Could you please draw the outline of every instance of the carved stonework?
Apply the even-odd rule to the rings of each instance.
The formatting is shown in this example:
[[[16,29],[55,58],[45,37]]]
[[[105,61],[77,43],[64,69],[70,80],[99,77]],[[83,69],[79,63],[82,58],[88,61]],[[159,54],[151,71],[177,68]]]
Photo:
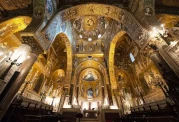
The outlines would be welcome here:
[[[160,24],[157,20],[155,16],[155,8],[154,10],[155,4],[154,6],[155,0],[135,0],[135,1],[132,5],[132,2],[130,6],[132,12],[133,12],[135,16],[140,22],[144,27],[150,31],[153,26],[158,27],[160,28]]]
[[[32,51],[33,49],[35,53],[39,54],[43,52],[42,50],[46,50],[46,47],[45,49],[44,45],[48,45],[48,49],[50,45],[46,44],[48,43],[43,42],[40,32],[44,27],[48,21],[46,20],[49,20],[52,16],[54,12],[55,14],[56,6],[54,5],[54,1],[50,0],[34,0],[33,3],[33,18],[31,23],[25,30],[21,32],[21,35],[23,39],[23,43],[27,43],[30,47],[31,45]],[[33,36],[28,36],[29,34]]]
[[[155,9],[156,14],[168,14],[175,15],[179,15],[179,9],[177,8],[172,8],[172,10],[169,6],[169,8],[163,7],[164,8],[160,7],[162,8],[158,7]]]
[[[6,38],[10,35],[17,32],[22,30],[25,29],[30,22],[31,20],[31,18],[26,16],[19,16],[21,17],[17,17],[9,20],[0,24],[0,40],[4,40]]]
[[[102,16],[109,17],[118,21],[124,24],[125,27],[126,25],[126,32],[130,35],[133,40],[135,40],[138,45],[142,48],[147,42],[149,37],[148,33],[138,22],[132,14],[123,9],[108,5],[100,4],[85,4],[83,5],[75,6],[60,12],[55,16],[49,24],[43,31],[43,36],[44,42],[49,42],[49,46],[50,45],[55,37],[58,33],[63,32],[67,34],[68,37],[70,35],[69,32],[63,31],[63,25],[64,25],[66,21],[82,16],[89,15],[98,15]],[[53,33],[52,31],[53,29]],[[46,47],[48,47],[47,45]]]
[[[38,55],[42,53],[43,53],[43,49],[40,47],[39,46],[38,42],[36,42],[35,38],[32,36],[22,36],[22,43],[25,44],[29,45],[32,49],[32,52],[37,54]]]
[[[174,42],[165,49],[165,52],[169,54],[168,55],[174,60],[172,61],[176,61],[175,62],[178,66],[179,68],[179,41],[176,41]]]
[[[0,0],[0,3],[4,9],[9,10],[13,10],[27,7],[28,5],[32,3],[32,0],[12,0],[14,1],[10,0]]]

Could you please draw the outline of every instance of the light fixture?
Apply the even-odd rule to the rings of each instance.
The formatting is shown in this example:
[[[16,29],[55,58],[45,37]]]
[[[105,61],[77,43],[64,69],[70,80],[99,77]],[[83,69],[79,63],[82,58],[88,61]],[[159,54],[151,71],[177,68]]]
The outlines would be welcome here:
[[[63,51],[63,52],[67,52],[66,47]]]
[[[83,106],[82,104],[83,111],[84,109],[89,110],[89,102],[83,102]]]
[[[3,57],[0,61],[0,64],[6,57],[7,59],[7,55]]]
[[[175,46],[177,43],[177,41],[173,41],[169,43],[172,45]]]
[[[3,52],[0,52],[0,56],[4,54]]]
[[[52,98],[48,96],[45,98],[45,103],[49,105],[51,104],[52,100]]]
[[[157,31],[156,27],[151,28],[154,29],[152,30],[156,32]]]
[[[10,50],[8,58],[9,57],[13,56],[12,55],[12,50],[11,52]]]
[[[94,108],[96,111],[98,108],[97,102],[91,102],[91,108]]]
[[[84,37],[80,34],[79,37],[82,38]]]
[[[88,41],[92,41],[92,38],[88,38]]]
[[[102,37],[102,35],[100,33],[98,36],[98,39]]]
[[[170,41],[165,37],[167,37],[166,34],[167,36],[166,31],[164,27],[164,24],[161,24],[162,29],[159,29],[155,27],[152,28],[152,31],[149,32],[150,36],[153,37],[157,37],[157,36],[161,38],[169,45],[170,45]]]
[[[158,36],[157,35],[155,31],[150,31],[149,33],[151,38],[152,37]]]
[[[164,24],[161,24],[162,29],[164,26]]]
[[[17,59],[19,59],[15,62],[19,64],[23,63],[23,62],[27,57],[31,49],[28,45],[23,44],[17,48],[12,54],[10,57],[10,60],[15,61],[13,60]]]
[[[118,109],[117,105],[112,105],[114,106],[110,106],[110,109]]]
[[[159,25],[163,28],[161,29],[159,29],[155,27],[152,28],[153,32],[157,33],[162,34],[162,37],[164,35],[165,31],[164,24]]]

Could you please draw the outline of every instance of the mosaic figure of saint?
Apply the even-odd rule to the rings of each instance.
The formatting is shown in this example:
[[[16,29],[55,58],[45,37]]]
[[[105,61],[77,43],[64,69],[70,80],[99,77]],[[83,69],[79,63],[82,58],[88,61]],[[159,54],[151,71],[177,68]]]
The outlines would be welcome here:
[[[89,81],[94,81],[95,79],[92,72],[90,71],[88,71],[88,75],[87,73],[83,78],[84,80]]]
[[[87,98],[94,98],[93,91],[92,87],[90,86],[87,91]]]
[[[150,16],[152,15],[152,11],[151,8],[146,8],[145,11],[145,15]]]

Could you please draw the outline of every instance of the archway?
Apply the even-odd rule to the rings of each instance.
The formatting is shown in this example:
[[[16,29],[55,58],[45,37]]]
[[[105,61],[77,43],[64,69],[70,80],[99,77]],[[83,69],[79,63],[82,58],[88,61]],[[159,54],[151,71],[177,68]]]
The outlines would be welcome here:
[[[62,52],[65,52],[66,54],[66,60],[68,61],[64,62],[66,61],[62,62],[63,63],[67,63],[66,66],[65,71],[66,69],[66,76],[65,74],[66,78],[65,76],[65,82],[68,82],[68,84],[71,80],[72,66],[72,57],[73,59],[72,54],[72,47],[70,41],[67,36],[63,33],[59,33],[56,37],[55,41],[54,40],[54,44],[56,41],[58,43],[59,42],[60,44],[60,41],[65,44],[65,47]],[[57,45],[60,46],[59,44]]]
[[[72,83],[79,85],[79,81],[78,83],[79,79],[79,75],[81,71],[87,68],[94,68],[99,72],[101,76],[105,76],[101,79],[104,79],[102,83],[103,87],[105,83],[106,84],[109,84],[107,72],[105,67],[99,62],[92,60],[89,60],[85,61],[81,63],[77,66],[74,75],[75,73]],[[76,81],[78,82],[75,82]]]
[[[101,92],[101,76],[100,74],[96,69],[92,68],[87,68],[85,69],[81,72],[79,76],[80,76],[79,80],[80,84],[80,92],[79,90],[80,96],[82,98],[77,98],[81,100],[83,99],[88,100],[93,100],[93,101],[97,98],[99,97],[99,92]]]
[[[23,36],[33,37],[33,40],[36,40],[39,44],[42,49],[46,51],[50,46],[53,42],[53,41],[57,34],[61,33],[61,32],[65,33],[68,37],[71,42],[72,40],[72,30],[70,20],[81,16],[92,15],[102,16],[111,18],[121,23],[126,27],[125,30],[130,36],[136,42],[140,48],[142,48],[147,44],[149,37],[148,31],[141,26],[140,24],[132,14],[125,10],[114,6],[102,4],[96,4],[90,3],[92,4],[84,4],[72,7],[59,12],[49,22],[49,24],[46,24],[45,28],[44,25],[40,26],[39,27],[39,28],[35,30],[38,30],[38,35],[29,35],[27,34],[28,30],[23,32],[27,32],[26,33],[22,33],[22,37]]]
[[[148,33],[138,22],[133,15],[128,12],[125,10],[114,6],[101,4],[82,4],[84,5],[80,5],[73,7],[69,8],[58,13],[52,20],[49,25],[46,26],[42,31],[43,37],[45,42],[51,42],[57,33],[62,32],[63,27],[65,23],[66,22],[77,17],[88,15],[97,15],[111,18],[118,21],[122,23],[126,26],[127,30],[126,31],[136,42],[139,46],[139,47],[143,47],[146,43],[148,39]],[[67,36],[71,36],[67,33],[66,32]],[[53,29],[55,31],[52,31],[52,27]]]
[[[14,18],[13,18],[4,22],[0,24],[0,42],[7,38],[9,36],[15,33],[25,29],[29,24],[31,21],[31,17],[25,16],[19,16]]]
[[[127,33],[123,31],[120,31],[113,39],[111,42],[109,50],[108,66],[109,68],[110,83],[111,83],[113,89],[116,89],[117,88],[115,72],[114,67],[114,56],[116,44],[118,41],[121,41],[121,39],[119,39]]]
[[[64,80],[65,74],[64,70],[63,69],[59,69],[57,70],[54,72],[53,72],[51,81],[52,80],[54,82],[58,82],[56,83],[62,84]]]
[[[77,104],[80,104],[80,101],[78,101],[79,97],[81,98],[79,99],[87,102],[93,102],[90,100],[88,101],[88,100],[82,97],[80,97],[79,91],[80,91],[82,87],[81,88],[81,84],[82,82],[80,81],[89,82],[87,81],[83,81],[85,80],[80,78],[83,76],[86,76],[84,75],[85,73],[83,72],[90,70],[90,71],[92,70],[93,71],[100,76],[100,79],[98,79],[94,82],[93,86],[94,84],[98,85],[99,95],[93,99],[95,101],[92,101],[96,103],[98,102],[97,100],[101,101],[100,104],[103,105],[104,101],[103,99],[107,97],[106,94],[107,94],[107,90],[105,86],[108,84],[109,84],[107,71],[106,70],[105,66],[102,65],[101,62],[100,62],[93,60],[87,60],[82,62],[77,65],[75,70],[73,79],[72,80],[72,85],[73,83],[76,89],[76,92],[75,90],[74,95],[77,99]],[[102,77],[103,76],[105,77]],[[94,90],[94,87],[93,88]]]
[[[38,79],[35,84],[33,90],[37,93],[39,93],[41,86],[44,80],[44,76],[45,77],[43,73],[41,73],[38,78]]]

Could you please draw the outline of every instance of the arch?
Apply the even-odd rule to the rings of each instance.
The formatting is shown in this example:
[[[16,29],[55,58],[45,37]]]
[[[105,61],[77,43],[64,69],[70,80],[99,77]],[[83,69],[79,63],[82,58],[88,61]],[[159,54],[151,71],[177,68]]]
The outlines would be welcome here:
[[[81,72],[79,76],[80,76],[81,83],[82,82],[89,82],[87,83],[92,82],[94,82],[92,81],[98,82],[100,78],[101,77],[99,73],[96,69],[92,68],[87,68],[85,69]]]
[[[0,24],[0,42],[2,41],[10,35],[14,33],[18,32],[25,29],[29,24],[31,21],[31,17],[25,16],[20,16],[13,18],[4,22]]]
[[[67,61],[67,66],[66,73],[65,82],[67,82],[71,81],[72,67],[72,47],[70,41],[65,33],[60,33],[55,37],[57,38],[61,38],[64,42],[66,47]]]
[[[33,90],[37,93],[41,92],[40,91],[41,85],[42,85],[45,78],[45,75],[42,73],[41,73],[38,78],[38,79],[35,84]]]
[[[62,83],[65,76],[65,73],[63,69],[57,69],[54,73],[53,71],[52,77],[53,78],[51,78],[53,82],[55,82]]]
[[[87,100],[90,99],[92,100],[99,99],[99,98],[102,94],[101,93],[101,83],[102,85],[101,78],[101,74],[96,69],[89,67],[91,68],[87,68],[81,71],[79,75],[79,79],[80,85],[79,84],[80,89],[79,93],[82,98]],[[94,95],[90,96],[90,98],[88,97],[87,92],[89,89],[90,87],[92,91],[92,94]],[[99,90],[97,94],[96,95],[95,89],[97,88]],[[91,72],[91,74],[88,73]],[[100,85],[100,89],[99,87]],[[100,92],[100,96],[99,94]]]
[[[179,15],[175,15],[165,14],[160,14],[156,15],[157,17],[160,21],[160,22],[165,24],[165,27],[169,29],[175,26],[175,23],[176,25],[178,21],[179,23]]]
[[[129,73],[125,70],[123,69],[119,69],[118,72],[117,76],[119,73],[124,75],[129,79],[127,80],[131,80]]]
[[[108,77],[106,69],[101,63],[93,60],[89,60],[85,61],[81,63],[77,66],[76,65],[75,73],[74,73],[77,78],[78,76],[76,75],[82,73],[80,72],[87,68],[94,68],[102,74],[103,75],[100,75],[105,77],[103,79],[105,80],[101,80],[103,81],[102,84],[102,85],[107,84],[109,84],[108,79]],[[79,82],[75,83],[78,85],[79,85]],[[76,79],[75,77],[73,80]],[[74,84],[74,81],[73,82]]]
[[[123,74],[127,74],[125,75],[129,78],[129,82],[131,85],[133,89],[135,85],[135,82],[133,82],[133,76],[132,78],[128,71],[124,70],[125,69],[120,69],[120,72],[125,73]]]
[[[53,41],[57,34],[62,32],[66,34],[69,38],[70,41],[72,38],[72,33],[71,24],[69,20],[73,19],[77,17],[88,15],[95,15],[108,17],[118,21],[122,23],[126,26],[126,33],[128,33],[131,37],[134,41],[135,40],[139,47],[143,48],[147,42],[149,37],[148,31],[143,28],[132,14],[123,9],[113,6],[109,5],[99,4],[94,4],[90,3],[92,4],[84,4],[72,7],[59,12],[51,21],[50,23],[43,28],[41,32],[42,36],[42,40],[40,43],[45,50],[47,50],[50,45]]]
[[[103,97],[107,90],[106,91],[106,87],[104,87],[104,95],[103,92],[100,90],[102,90],[101,87],[106,86],[104,85],[109,84],[108,75],[106,69],[104,65],[101,64],[103,63],[93,60],[86,60],[82,62],[77,65],[74,72],[74,76],[72,80],[72,83],[76,85],[74,86],[81,88],[80,78],[80,74],[87,69],[94,69],[99,73],[101,77],[100,78],[99,87],[100,85],[99,95],[98,97],[93,99],[94,102],[97,101]],[[85,100],[86,102],[86,98],[80,97],[80,100]],[[77,97],[78,95],[78,99],[80,95],[78,93]]]
[[[111,42],[109,50],[109,55],[108,64],[109,70],[110,82],[113,89],[116,89],[117,88],[117,84],[115,75],[114,66],[114,56],[116,44],[118,41],[122,41],[119,39],[125,34],[127,33],[124,31],[120,31],[113,39]]]

